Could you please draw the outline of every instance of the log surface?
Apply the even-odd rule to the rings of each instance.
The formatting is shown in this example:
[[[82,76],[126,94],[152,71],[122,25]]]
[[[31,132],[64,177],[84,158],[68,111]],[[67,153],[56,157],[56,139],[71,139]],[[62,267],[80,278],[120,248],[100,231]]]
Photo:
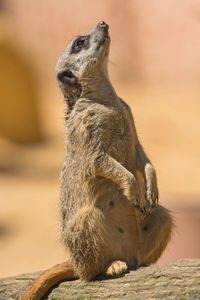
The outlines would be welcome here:
[[[200,259],[184,259],[170,265],[143,267],[135,271],[131,271],[122,277],[118,278],[106,279],[105,277],[101,277],[94,281],[87,283],[82,282],[79,280],[70,281],[61,283],[52,289],[43,299],[55,300],[76,299],[131,299],[135,300],[152,299],[179,299],[183,300],[194,299],[200,299]],[[0,300],[8,300],[19,299],[19,297],[31,283],[33,280],[39,273],[35,273],[33,274],[25,274],[3,279],[0,279]]]

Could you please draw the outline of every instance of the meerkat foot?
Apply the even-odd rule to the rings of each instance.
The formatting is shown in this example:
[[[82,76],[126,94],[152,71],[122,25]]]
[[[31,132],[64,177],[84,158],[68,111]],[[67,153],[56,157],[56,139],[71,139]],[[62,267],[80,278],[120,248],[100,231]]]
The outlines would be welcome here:
[[[128,267],[126,263],[122,261],[119,260],[117,261],[112,262],[110,266],[108,268],[106,272],[106,275],[111,276],[116,276],[126,273],[128,271]]]

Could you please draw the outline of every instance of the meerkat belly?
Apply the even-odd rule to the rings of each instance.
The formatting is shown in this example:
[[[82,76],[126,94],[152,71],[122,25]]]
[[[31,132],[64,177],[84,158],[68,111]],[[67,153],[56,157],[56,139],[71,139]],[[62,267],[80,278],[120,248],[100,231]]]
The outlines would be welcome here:
[[[101,183],[101,188],[104,192],[99,196],[95,204],[100,208],[104,215],[108,236],[108,241],[110,252],[111,259],[115,260],[120,259],[125,261],[130,264],[134,257],[138,257],[138,252],[140,240],[140,230],[138,220],[138,213],[136,209],[131,205],[116,185],[108,180],[105,180],[104,183]]]

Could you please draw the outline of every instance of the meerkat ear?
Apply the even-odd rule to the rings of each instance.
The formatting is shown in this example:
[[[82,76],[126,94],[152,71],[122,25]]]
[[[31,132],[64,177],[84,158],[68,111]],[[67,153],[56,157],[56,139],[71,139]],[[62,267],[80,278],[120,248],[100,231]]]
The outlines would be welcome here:
[[[77,83],[77,78],[71,71],[67,70],[64,71],[57,74],[57,79],[61,82],[65,84],[72,85],[76,85]]]

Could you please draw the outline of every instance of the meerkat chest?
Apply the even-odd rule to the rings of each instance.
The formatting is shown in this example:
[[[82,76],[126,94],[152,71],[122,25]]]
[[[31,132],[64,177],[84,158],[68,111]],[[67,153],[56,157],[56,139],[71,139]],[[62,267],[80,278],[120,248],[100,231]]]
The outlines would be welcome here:
[[[118,161],[126,164],[130,159],[133,160],[135,145],[136,138],[136,134],[133,127],[131,123],[122,112],[117,111],[95,104],[97,105],[91,105],[86,109],[80,110],[75,112],[71,116],[67,125],[68,128],[67,147],[69,150],[73,151],[73,158],[77,154],[84,153],[84,155],[88,155],[86,153],[93,154],[98,148],[100,152],[102,148],[105,151]]]
[[[79,105],[76,110],[72,113],[70,118],[67,123],[67,144],[73,146],[77,149],[78,146],[85,148],[83,149],[95,148],[98,146],[107,147],[110,143],[110,138],[113,126],[112,121],[112,111],[104,107],[97,104],[95,105],[89,105],[85,108],[86,104],[83,108]]]
[[[108,151],[109,154],[119,162],[123,164],[125,166],[134,164],[135,150],[136,137],[136,133],[130,123],[125,120],[121,121],[123,122],[118,122],[113,129],[112,136],[111,134],[111,139]]]

